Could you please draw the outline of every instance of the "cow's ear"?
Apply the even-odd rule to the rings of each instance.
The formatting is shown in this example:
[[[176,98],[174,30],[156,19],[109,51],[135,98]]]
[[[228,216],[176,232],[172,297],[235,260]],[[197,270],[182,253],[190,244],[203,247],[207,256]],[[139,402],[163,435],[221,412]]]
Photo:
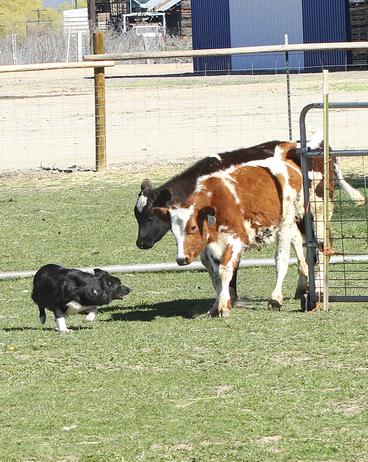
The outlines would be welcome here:
[[[168,223],[170,223],[170,213],[168,208],[162,207],[155,207],[152,209],[152,213],[162,221]]]
[[[161,189],[155,202],[161,205],[168,206],[173,197],[172,192],[169,188],[168,188]]]
[[[215,208],[210,206],[205,206],[207,207],[203,207],[199,212],[199,218],[202,220],[200,221],[207,220],[208,224],[211,225],[215,225],[216,223],[216,210]]]
[[[141,191],[152,189],[153,189],[153,185],[149,179],[144,179],[141,185]]]

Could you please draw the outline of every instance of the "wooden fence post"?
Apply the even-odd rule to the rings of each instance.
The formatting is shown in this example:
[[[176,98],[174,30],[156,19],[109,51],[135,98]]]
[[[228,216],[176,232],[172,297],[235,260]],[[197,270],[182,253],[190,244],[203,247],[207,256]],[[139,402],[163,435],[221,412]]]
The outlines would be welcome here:
[[[106,118],[105,95],[105,71],[104,67],[96,67],[94,71],[95,101],[95,127],[96,149],[96,171],[101,172],[106,170]],[[94,54],[104,54],[104,36],[102,32],[93,32],[93,50]]]

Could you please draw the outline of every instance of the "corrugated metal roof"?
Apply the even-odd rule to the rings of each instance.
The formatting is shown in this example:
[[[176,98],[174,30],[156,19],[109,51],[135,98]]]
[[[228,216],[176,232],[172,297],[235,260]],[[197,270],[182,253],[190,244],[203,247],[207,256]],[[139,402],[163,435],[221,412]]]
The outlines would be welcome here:
[[[142,0],[134,0],[140,7],[148,10],[149,11],[166,11],[177,4],[178,2],[179,4],[181,0],[150,0],[146,1]]]
[[[181,2],[181,0],[166,0],[162,1],[162,0],[158,3],[158,5],[153,8],[155,9],[153,10],[162,12],[166,11],[171,8],[177,4]]]
[[[151,10],[152,9],[159,3],[160,3],[161,0],[150,0],[146,1],[142,0],[134,0],[134,2],[138,4],[142,8]]]

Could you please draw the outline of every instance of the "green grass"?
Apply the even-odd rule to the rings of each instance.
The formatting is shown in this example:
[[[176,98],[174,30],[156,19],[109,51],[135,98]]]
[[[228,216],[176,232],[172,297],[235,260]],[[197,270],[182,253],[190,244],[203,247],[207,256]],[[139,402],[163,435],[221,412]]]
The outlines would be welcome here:
[[[86,325],[79,317],[71,317],[68,322],[75,332],[65,335],[57,335],[50,315],[44,329],[37,324],[37,309],[30,299],[31,279],[0,281],[0,387],[1,392],[0,435],[0,461],[79,462],[144,461],[212,462],[227,461],[368,461],[367,331],[368,321],[365,304],[334,304],[328,313],[300,313],[298,302],[292,299],[296,278],[296,268],[291,268],[285,284],[286,303],[281,312],[268,311],[265,306],[274,281],[274,270],[270,268],[240,270],[239,291],[244,300],[228,319],[208,319],[203,315],[214,301],[214,293],[207,274],[198,272],[121,275],[122,282],[134,289],[128,297],[100,310],[96,322]],[[171,261],[176,257],[173,239],[169,235],[149,252],[135,249],[136,228],[133,210],[140,177],[76,175],[0,182],[0,199],[2,208],[0,261],[2,270],[32,269],[50,261],[72,266]],[[264,250],[256,257],[269,256],[272,250]]]
[[[363,82],[355,82],[353,83],[333,83],[331,86],[332,90],[336,92],[338,91],[355,92],[366,92],[368,89],[368,84]]]
[[[219,75],[221,76],[203,76],[197,77],[192,75],[185,77],[152,77],[148,78],[140,77],[139,79],[135,78],[125,77],[121,79],[113,78],[108,82],[112,89],[140,89],[165,90],[169,88],[187,88],[229,86],[236,86],[250,84],[272,83],[277,84],[277,76],[270,77],[268,76],[262,76],[262,78],[255,76],[251,76],[251,81],[249,76]],[[283,83],[281,79],[279,83]]]

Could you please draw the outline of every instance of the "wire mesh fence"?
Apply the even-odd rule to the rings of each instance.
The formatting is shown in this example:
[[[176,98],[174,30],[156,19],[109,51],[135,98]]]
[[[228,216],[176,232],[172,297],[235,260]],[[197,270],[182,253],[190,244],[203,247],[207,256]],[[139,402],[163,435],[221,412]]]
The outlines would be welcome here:
[[[68,72],[58,70],[54,71],[30,72],[0,75],[0,115],[1,119],[0,130],[0,169],[23,169],[81,164],[88,165],[93,160],[89,157],[94,154],[94,108],[93,69]]]
[[[194,73],[190,63],[148,64],[121,64],[106,70],[107,163],[110,168],[128,162],[152,162],[188,160],[215,153],[253,145],[271,139],[289,139],[286,76],[275,71],[273,75]],[[64,70],[16,74],[0,74],[0,134],[0,169],[37,168],[41,166],[64,168],[76,165],[86,168],[94,168],[94,111],[93,72],[89,70]],[[301,108],[311,101],[321,101],[322,77],[318,74],[292,74],[290,78],[291,117],[292,137],[298,139],[298,119]],[[331,119],[331,145],[348,149],[368,146],[368,132],[359,128],[366,125],[368,115],[345,113]],[[364,71],[331,73],[332,97],[334,101],[360,101],[367,98],[368,88]],[[321,114],[310,114],[307,126],[313,131],[322,126]]]
[[[353,111],[364,113],[368,108],[368,102],[338,102],[329,103],[327,99],[322,103],[308,104],[301,113],[300,124],[302,142],[303,170],[305,193],[307,258],[309,267],[309,286],[305,308],[311,309],[317,306],[327,310],[330,301],[367,301],[368,297],[366,292],[368,265],[367,214],[366,163],[368,148],[354,149],[330,149],[326,143],[323,155],[323,176],[320,170],[307,171],[307,164],[321,163],[321,151],[306,149],[306,114],[314,109],[324,109],[324,132],[328,138],[330,116],[334,114],[337,119]],[[347,140],[353,133],[346,129],[345,133]],[[344,177],[340,168],[342,159],[344,163]],[[331,255],[334,265],[328,264]],[[358,125],[362,117],[358,117]]]
[[[342,256],[343,260],[341,264],[331,266],[329,273],[329,282],[331,295],[342,296],[358,296],[367,295],[368,279],[368,221],[367,208],[365,204],[354,206],[346,195],[339,189],[335,195],[334,201],[334,212],[331,221],[333,237],[332,242],[334,254]],[[367,157],[361,156],[362,157],[346,158],[350,168],[348,177],[351,184],[361,190],[366,201],[367,197]],[[349,259],[348,255],[353,255],[359,258]],[[364,257],[361,261],[359,257]]]

